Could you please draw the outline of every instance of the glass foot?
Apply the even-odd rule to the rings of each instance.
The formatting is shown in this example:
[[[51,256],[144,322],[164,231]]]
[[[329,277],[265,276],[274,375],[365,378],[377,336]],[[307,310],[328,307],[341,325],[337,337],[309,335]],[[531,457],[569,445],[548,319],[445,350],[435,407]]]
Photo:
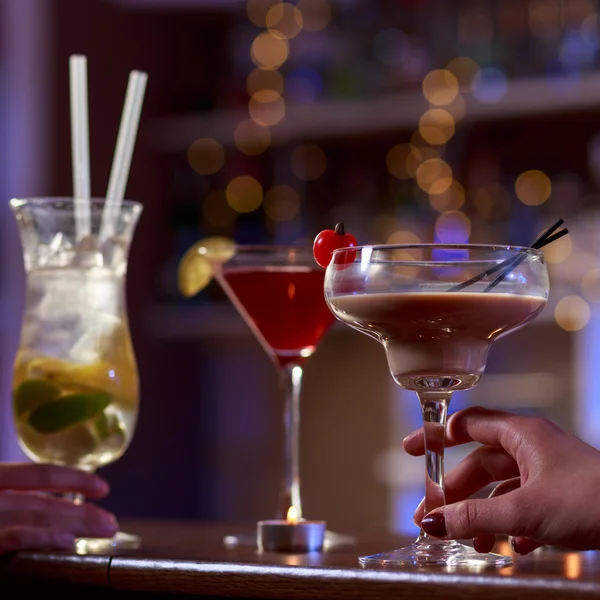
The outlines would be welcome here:
[[[504,567],[512,564],[512,557],[491,553],[480,553],[471,547],[456,541],[445,541],[419,537],[412,545],[400,549],[368,556],[359,557],[359,562],[365,567],[379,567],[388,568],[414,566],[469,567],[473,568],[492,567]]]
[[[323,549],[326,551],[345,546],[351,546],[357,543],[356,537],[346,534],[336,533],[328,530],[326,531]],[[224,536],[223,541],[227,548],[246,547],[257,547],[256,534],[233,534]]]
[[[119,532],[111,538],[78,538],[75,542],[75,552],[80,555],[95,554],[106,554],[121,550],[130,550],[139,548],[141,545],[141,539],[139,536],[122,532]]]

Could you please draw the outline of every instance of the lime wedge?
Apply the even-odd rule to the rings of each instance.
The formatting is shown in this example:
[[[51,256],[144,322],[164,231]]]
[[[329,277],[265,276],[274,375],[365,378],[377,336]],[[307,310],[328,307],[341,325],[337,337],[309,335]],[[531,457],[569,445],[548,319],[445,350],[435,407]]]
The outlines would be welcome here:
[[[111,399],[110,395],[103,392],[82,393],[65,396],[46,404],[41,405],[32,412],[28,420],[29,425],[40,433],[56,433],[74,425],[94,418],[110,404]]]
[[[53,384],[44,380],[38,379],[29,379],[21,382],[13,392],[13,406],[15,414],[19,416],[27,412],[34,410],[40,406],[53,401],[59,397],[61,392],[60,388]]]
[[[199,241],[190,248],[181,259],[178,266],[178,283],[181,293],[186,297],[191,297],[197,294],[209,284],[214,274],[214,265],[228,261],[235,253],[235,244],[230,238],[219,236],[212,236]]]
[[[97,439],[107,443],[111,446],[118,447],[122,446],[125,440],[125,433],[122,425],[118,417],[114,414],[108,415],[101,411],[93,420],[93,429]]]

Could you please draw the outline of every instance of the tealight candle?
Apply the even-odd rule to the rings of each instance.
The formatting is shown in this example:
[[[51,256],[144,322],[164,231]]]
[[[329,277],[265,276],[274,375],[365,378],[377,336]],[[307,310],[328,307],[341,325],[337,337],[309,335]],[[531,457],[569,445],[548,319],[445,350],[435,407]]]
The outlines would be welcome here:
[[[288,512],[287,519],[275,519],[259,521],[257,525],[257,544],[258,550],[295,553],[301,553],[321,551],[324,543],[326,528],[326,521],[305,520],[297,518],[297,510],[292,506]]]

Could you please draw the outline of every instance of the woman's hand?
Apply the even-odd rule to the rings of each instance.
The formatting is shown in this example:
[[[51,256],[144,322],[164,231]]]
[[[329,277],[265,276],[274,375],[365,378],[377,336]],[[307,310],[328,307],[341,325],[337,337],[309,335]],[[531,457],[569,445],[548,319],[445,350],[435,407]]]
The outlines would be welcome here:
[[[66,499],[50,495],[54,493],[79,493],[91,499],[101,499],[109,493],[108,484],[100,477],[75,469],[45,464],[13,463],[0,463],[0,555],[14,550],[51,548],[64,549],[72,548],[76,537],[112,537],[118,530],[117,521],[112,514],[90,503],[77,505]]]
[[[415,520],[430,535],[445,539],[473,538],[475,547],[480,552],[490,552],[495,541],[495,534],[513,535],[513,546],[516,553],[525,554],[544,544],[558,545],[566,548],[583,550],[600,548],[600,451],[544,419],[518,416],[505,412],[475,407],[456,412],[448,421],[445,445],[449,447],[473,441],[482,444],[445,476],[446,505],[423,516],[423,504],[416,509]],[[424,436],[421,428],[404,439],[404,447],[408,454],[419,456],[424,454]],[[493,482],[500,482],[487,499],[469,499],[471,495]]]

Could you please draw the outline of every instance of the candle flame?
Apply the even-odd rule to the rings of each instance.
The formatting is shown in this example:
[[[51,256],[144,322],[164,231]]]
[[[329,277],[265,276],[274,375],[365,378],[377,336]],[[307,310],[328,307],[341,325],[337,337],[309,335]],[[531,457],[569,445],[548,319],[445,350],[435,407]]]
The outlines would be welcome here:
[[[294,506],[292,504],[288,510],[287,515],[287,519],[288,523],[293,524],[297,524],[299,519],[298,518],[298,509]]]

